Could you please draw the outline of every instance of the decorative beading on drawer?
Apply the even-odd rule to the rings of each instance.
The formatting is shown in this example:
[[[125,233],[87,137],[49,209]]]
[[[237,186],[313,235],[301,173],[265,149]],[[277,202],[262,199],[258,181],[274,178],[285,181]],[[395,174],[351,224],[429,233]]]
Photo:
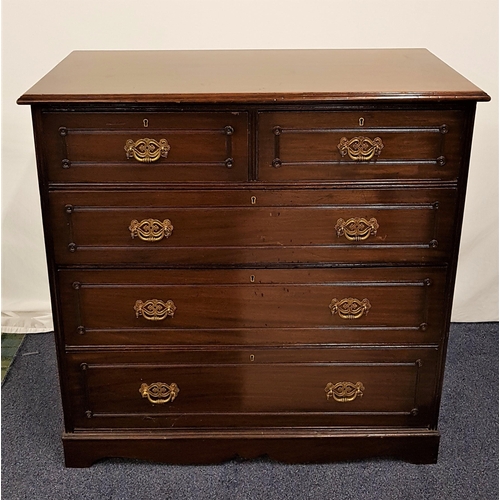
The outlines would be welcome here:
[[[139,222],[138,220],[132,220],[129,227],[132,239],[138,236],[141,240],[148,241],[159,241],[164,238],[168,238],[172,233],[174,228],[170,220],[166,219],[162,221],[150,218],[151,219],[145,219]]]
[[[159,321],[169,317],[174,317],[174,314],[177,308],[172,300],[167,300],[166,302],[156,299],[152,299],[144,301],[137,300],[134,306],[137,318],[142,315],[145,319],[153,321]]]
[[[364,109],[361,117],[359,112],[347,109],[337,110],[263,111],[259,113],[258,180],[271,182],[326,181],[390,180],[399,182],[405,179],[457,180],[461,163],[461,132],[464,126],[464,116],[460,111],[412,110],[399,111],[392,109]]]
[[[133,158],[142,163],[151,163],[160,159],[160,157],[167,158],[171,148],[166,139],[161,139],[157,141],[153,139],[145,138],[134,141],[133,139],[128,139],[124,147],[127,159]]]
[[[441,311],[445,307],[444,290],[446,268],[352,267],[305,269],[226,269],[223,273],[214,269],[158,269],[141,267],[133,269],[92,270],[66,269],[60,271],[61,303],[66,341],[70,346],[88,345],[191,345],[197,343],[214,346],[231,345],[236,342],[246,345],[294,344],[311,342],[328,343],[334,334],[337,343],[351,343],[365,338],[377,343],[400,342],[438,342],[441,337]],[[168,335],[159,334],[158,330],[169,330]],[[294,328],[294,337],[290,337],[290,328]]]
[[[326,385],[325,389],[327,400],[333,398],[335,401],[344,403],[345,402],[349,402],[355,400],[358,396],[362,397],[365,389],[364,385],[360,382],[353,383],[351,382],[344,381],[342,382],[338,382],[334,384],[330,382]]]
[[[372,139],[362,136],[357,136],[350,139],[342,137],[337,147],[338,147],[342,157],[348,156],[355,161],[368,161],[375,157],[378,157],[384,147],[384,145],[380,137],[376,137]]]
[[[436,263],[449,258],[456,192],[454,188],[421,188],[410,191],[402,189],[343,189],[323,190],[320,199],[314,190],[267,190],[255,189],[173,190],[151,194],[141,189],[105,191],[106,206],[102,206],[102,199],[87,191],[73,192],[55,190],[49,195],[54,215],[53,225],[60,228],[53,237],[57,262],[61,265],[98,264],[146,264],[190,265],[194,262],[201,265],[234,265],[272,262],[279,250],[281,263],[314,262],[390,263],[419,261]]]
[[[369,236],[376,236],[379,225],[376,218],[371,218],[368,220],[364,218],[355,217],[345,220],[342,218],[338,218],[335,228],[337,235],[339,238],[343,236],[350,241],[361,241],[369,238]]]
[[[332,315],[338,314],[340,318],[349,320],[361,318],[363,315],[367,315],[371,307],[370,301],[366,298],[361,300],[354,298],[346,298],[339,300],[333,298],[329,306]]]
[[[413,424],[414,417],[419,417],[419,424],[426,422],[426,410],[432,398],[433,371],[438,358],[437,349],[388,347],[375,349],[360,346],[343,349],[322,347],[284,349],[277,346],[257,351],[228,349],[190,350],[152,349],[117,353],[101,351],[70,353],[68,357],[70,378],[76,385],[76,392],[71,401],[81,427],[107,429],[111,422],[122,428],[175,428],[190,427],[190,423],[208,422],[207,427],[218,427],[223,423],[243,423],[249,415],[254,428],[272,425],[290,427],[289,413],[303,422],[328,423],[358,427],[366,425],[375,416],[380,424]],[[294,393],[282,389],[290,386],[290,380],[300,380],[300,406]],[[259,390],[247,391],[242,381],[257,385]],[[253,359],[248,360],[249,352],[256,352]],[[184,397],[179,399],[181,385]],[[175,400],[177,404],[167,405]]]
[[[147,398],[151,403],[156,404],[163,404],[174,401],[180,391],[180,390],[176,383],[169,384],[161,382],[157,382],[149,385],[145,383],[142,384],[139,390],[143,398]]]

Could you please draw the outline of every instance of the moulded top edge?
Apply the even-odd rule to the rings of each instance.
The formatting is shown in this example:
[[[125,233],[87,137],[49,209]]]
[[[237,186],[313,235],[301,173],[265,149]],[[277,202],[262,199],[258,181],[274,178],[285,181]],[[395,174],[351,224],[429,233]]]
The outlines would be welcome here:
[[[211,51],[74,51],[46,75],[18,100],[18,104],[55,103],[128,103],[132,102],[181,103],[275,102],[392,100],[464,100],[487,101],[490,96],[425,49],[355,49],[351,50],[233,50]]]

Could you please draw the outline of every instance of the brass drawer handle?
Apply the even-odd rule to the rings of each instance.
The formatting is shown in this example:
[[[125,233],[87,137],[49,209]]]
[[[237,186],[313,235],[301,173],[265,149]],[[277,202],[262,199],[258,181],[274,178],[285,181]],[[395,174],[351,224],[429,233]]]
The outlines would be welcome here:
[[[153,139],[144,138],[136,141],[128,139],[124,147],[127,159],[133,158],[142,163],[151,163],[157,161],[161,157],[167,158],[171,148],[166,139],[161,139],[157,141]]]
[[[142,315],[146,319],[152,321],[159,321],[169,317],[174,317],[174,314],[177,308],[172,300],[167,300],[166,302],[156,299],[152,299],[144,301],[137,300],[134,306],[134,309],[136,313],[136,318]]]
[[[355,217],[345,220],[342,218],[338,218],[335,228],[337,235],[339,238],[343,236],[350,241],[360,241],[365,240],[371,236],[376,236],[379,225],[376,218],[371,218],[368,220],[364,218]]]
[[[371,307],[370,301],[366,298],[360,300],[352,297],[339,300],[333,298],[329,306],[332,315],[338,314],[340,318],[349,320],[356,319],[368,314]]]
[[[163,404],[174,401],[180,391],[176,383],[167,384],[162,382],[158,382],[148,385],[143,383],[139,390],[143,398],[147,398],[151,403],[156,404]]]
[[[379,156],[384,146],[380,137],[376,137],[373,139],[361,136],[357,136],[350,139],[342,137],[337,147],[338,147],[342,157],[349,156],[349,158],[355,161],[369,161],[375,156]]]
[[[362,397],[365,389],[364,385],[360,382],[353,383],[345,381],[341,382],[338,382],[334,384],[330,382],[326,385],[325,389],[327,400],[333,398],[335,401],[343,403],[353,401],[357,396]]]
[[[166,219],[162,221],[150,218],[151,219],[145,219],[139,222],[138,220],[132,220],[129,227],[132,239],[138,236],[141,240],[148,241],[159,241],[164,238],[168,238],[172,233],[174,228],[170,220]]]

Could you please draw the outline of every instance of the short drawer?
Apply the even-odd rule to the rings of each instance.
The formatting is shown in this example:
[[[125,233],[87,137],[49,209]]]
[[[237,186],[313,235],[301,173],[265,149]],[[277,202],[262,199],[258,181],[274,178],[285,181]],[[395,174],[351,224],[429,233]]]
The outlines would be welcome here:
[[[333,180],[351,181],[381,179],[403,180],[408,179],[433,179],[452,180],[458,177],[462,153],[461,141],[464,132],[465,116],[462,111],[427,111],[405,110],[390,111],[372,110],[345,111],[263,112],[259,114],[258,139],[259,146],[258,163],[258,179],[264,181]]]
[[[248,179],[248,118],[245,112],[226,113],[180,112],[153,112],[146,111],[134,113],[43,113],[43,134],[44,163],[49,181],[54,183],[69,182],[103,183],[110,182],[142,182],[153,183],[183,181],[244,181]]]
[[[298,344],[375,343],[393,342],[420,343],[440,341],[444,330],[445,290],[446,268],[415,268],[359,268],[272,270],[262,269],[228,270],[162,270],[156,269],[88,271],[84,270],[62,270],[58,272],[62,324],[66,344],[72,346],[111,345],[243,345],[252,343],[262,345]]]
[[[123,263],[179,265],[284,263],[311,262],[440,262],[449,259],[454,231],[453,217],[455,209],[456,189],[407,189],[292,191],[270,192],[254,190],[231,191],[165,192],[54,192],[49,195],[53,227],[59,228],[54,233],[54,251],[57,264]]]
[[[70,399],[75,428],[125,427],[158,428],[237,426],[258,427],[317,425],[381,426],[390,425],[421,427],[429,425],[436,380],[437,349],[410,349],[298,350],[286,350],[170,353],[153,351],[146,354],[121,354],[79,353],[68,356],[68,382],[72,388]]]

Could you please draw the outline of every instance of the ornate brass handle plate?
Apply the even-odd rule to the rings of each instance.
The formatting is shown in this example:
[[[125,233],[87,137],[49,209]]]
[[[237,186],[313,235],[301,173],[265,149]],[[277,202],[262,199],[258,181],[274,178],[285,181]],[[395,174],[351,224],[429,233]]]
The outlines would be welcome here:
[[[373,139],[361,136],[357,136],[350,139],[342,137],[337,147],[339,150],[342,157],[349,156],[349,158],[355,161],[369,161],[375,156],[379,156],[384,146],[380,137],[376,137]]]
[[[339,300],[333,298],[329,306],[332,315],[338,314],[340,318],[350,320],[361,318],[363,315],[367,315],[371,307],[370,301],[366,298],[361,300],[349,297]]]
[[[371,236],[376,236],[379,225],[375,217],[368,220],[364,218],[355,217],[345,220],[340,217],[337,221],[335,228],[337,235],[339,238],[343,236],[350,241],[360,241],[365,240]]]
[[[335,401],[343,403],[352,401],[358,397],[362,397],[365,389],[364,385],[360,382],[353,383],[346,381],[338,382],[334,384],[330,382],[326,385],[325,389],[327,400],[333,398]]]
[[[162,221],[150,218],[151,219],[145,219],[139,222],[138,220],[132,220],[129,227],[132,239],[138,236],[141,240],[148,241],[159,241],[164,238],[168,238],[172,233],[174,228],[170,220],[166,219]]]
[[[149,385],[145,383],[142,384],[139,390],[143,398],[147,398],[151,403],[156,404],[163,404],[174,401],[180,391],[176,383],[169,384],[161,382],[157,382]]]
[[[171,148],[166,139],[161,139],[157,141],[153,139],[145,138],[135,141],[132,139],[128,139],[124,147],[127,159],[133,158],[142,163],[151,163],[157,161],[161,157],[167,158]]]
[[[169,317],[174,317],[174,314],[177,308],[172,300],[167,300],[166,302],[156,299],[151,299],[143,302],[142,300],[137,300],[134,306],[137,318],[142,315],[146,319],[152,321],[159,321]]]

